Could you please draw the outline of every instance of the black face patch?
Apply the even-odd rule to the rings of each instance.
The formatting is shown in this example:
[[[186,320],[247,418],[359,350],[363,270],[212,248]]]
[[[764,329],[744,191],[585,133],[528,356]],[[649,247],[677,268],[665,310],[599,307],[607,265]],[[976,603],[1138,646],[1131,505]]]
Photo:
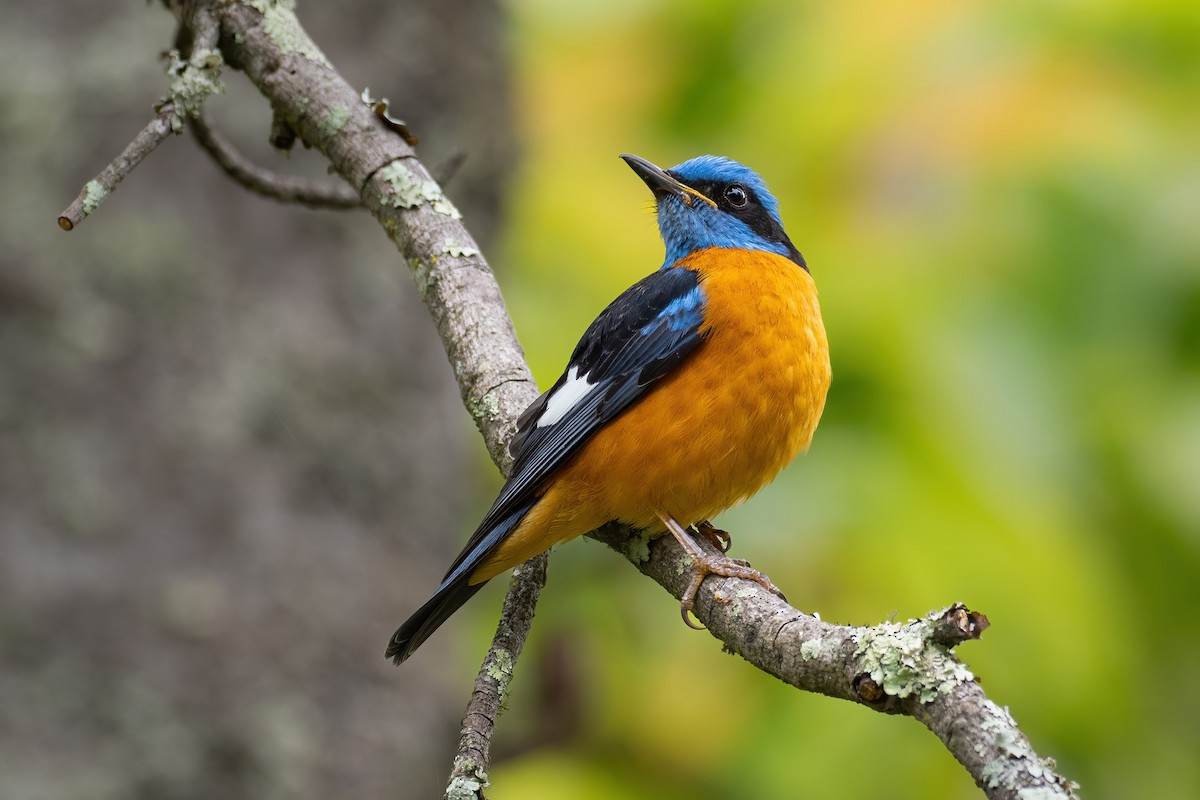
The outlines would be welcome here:
[[[789,258],[807,271],[808,267],[802,255],[792,243],[780,224],[766,210],[750,187],[740,183],[709,181],[688,182],[672,171],[668,170],[667,174],[701,193],[715,202],[719,210],[740,220],[748,226],[753,233],[770,243],[783,245]],[[731,187],[737,186],[745,193],[744,202],[739,205],[734,204],[742,200],[736,191],[730,192]]]

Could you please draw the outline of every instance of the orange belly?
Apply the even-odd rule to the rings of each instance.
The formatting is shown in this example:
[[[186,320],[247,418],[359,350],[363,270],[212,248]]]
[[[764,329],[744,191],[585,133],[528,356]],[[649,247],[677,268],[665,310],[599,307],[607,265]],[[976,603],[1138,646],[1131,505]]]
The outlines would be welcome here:
[[[669,516],[685,526],[713,517],[757,492],[809,445],[823,409],[831,374],[825,333],[812,277],[787,258],[764,252],[712,248],[689,255],[682,264],[698,272],[707,298],[704,328],[706,341],[679,367],[661,380],[631,407],[591,437],[551,481],[539,503],[472,576],[472,584],[487,579],[561,541],[578,536],[613,519],[661,532],[660,516]]]

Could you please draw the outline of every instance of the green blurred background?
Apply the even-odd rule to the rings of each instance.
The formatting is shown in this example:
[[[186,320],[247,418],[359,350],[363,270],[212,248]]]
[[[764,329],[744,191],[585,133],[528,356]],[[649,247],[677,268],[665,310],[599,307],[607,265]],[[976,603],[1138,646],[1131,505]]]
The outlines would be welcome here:
[[[541,384],[554,380],[585,320],[662,257],[643,188],[614,156],[628,150],[665,165],[705,152],[729,155],[760,170],[780,199],[784,221],[818,281],[832,352],[834,383],[811,451],[762,494],[723,518],[739,554],[770,573],[799,608],[855,624],[910,617],[959,599],[989,614],[994,627],[960,652],[997,702],[1008,705],[1036,744],[1094,797],[1200,797],[1200,631],[1196,611],[1200,590],[1200,7],[1193,2],[613,3],[601,8],[546,1],[513,4],[520,131],[527,153],[498,261],[519,333]],[[532,648],[559,630],[583,655],[590,726],[579,746],[531,755],[495,768],[493,797],[972,797],[976,791],[934,739],[917,725],[791,691],[680,626],[664,596],[596,546],[562,546],[554,558]],[[524,704],[520,683],[511,704],[516,716]]]
[[[510,66],[517,149],[500,225],[489,251],[535,376],[548,386],[594,313],[662,260],[647,191],[616,156],[629,151],[665,166],[711,151],[757,168],[779,198],[785,224],[819,283],[835,372],[825,414],[811,450],[762,494],[718,521],[734,534],[734,553],[766,571],[798,607],[853,625],[918,615],[958,600],[991,616],[989,633],[959,651],[987,689],[1089,798],[1196,798],[1200,790],[1200,302],[1200,8],[1192,2],[747,2],[511,0],[499,25]],[[582,540],[559,548],[496,743],[490,798],[975,798],[979,791],[924,727],[781,686],[680,623],[674,602],[604,547]],[[401,703],[381,714],[399,731],[379,752],[434,738],[431,772],[448,768],[453,728],[496,617],[503,582],[496,582],[398,673],[375,663],[365,677],[334,665],[332,685],[370,679],[379,699],[391,691],[445,697],[435,710]],[[416,547],[437,555],[387,601],[363,609],[347,664],[376,657],[390,628],[432,588],[430,577],[466,537],[500,481],[456,408],[443,441],[421,449],[459,457],[456,474],[472,474],[470,497],[456,504],[456,530],[367,519],[363,535],[387,539],[369,563],[403,564]],[[380,84],[369,50],[353,39],[383,6],[349,17],[302,3],[299,16],[330,55],[359,84]],[[47,232],[39,248],[80,247],[76,260],[139,202],[125,186],[71,239]],[[342,257],[371,259],[380,274],[402,269],[378,230],[360,222]],[[136,56],[147,77],[126,102],[128,137],[158,90],[151,52],[164,46],[161,30]],[[297,416],[284,414],[275,457],[323,461]],[[43,210],[47,226],[91,173],[72,173]],[[246,662],[266,670],[277,652],[249,652]],[[414,310],[412,287],[382,278]],[[354,734],[372,736],[369,714],[354,721]],[[216,181],[217,204],[240,191]],[[300,566],[322,573],[328,552]],[[337,301],[373,308],[365,294]],[[94,173],[113,146],[90,158]],[[458,126],[480,127],[468,110]],[[454,403],[443,382],[437,403]]]

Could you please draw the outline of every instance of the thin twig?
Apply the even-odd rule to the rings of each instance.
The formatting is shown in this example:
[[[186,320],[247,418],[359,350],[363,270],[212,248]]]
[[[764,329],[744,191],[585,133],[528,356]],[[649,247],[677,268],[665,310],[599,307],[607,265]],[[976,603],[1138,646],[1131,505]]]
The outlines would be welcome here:
[[[232,179],[253,192],[286,203],[299,203],[310,207],[342,210],[362,207],[362,199],[348,186],[341,183],[323,183],[277,173],[256,164],[243,154],[222,134],[211,126],[203,113],[189,120],[189,126],[197,142]]]
[[[514,570],[493,641],[476,678],[473,692],[465,713],[460,740],[445,794],[446,800],[474,797],[487,785],[487,770],[490,763],[490,743],[496,720],[506,699],[515,664],[530,630],[539,593],[545,582],[549,554],[543,553],[522,564]]]
[[[114,191],[118,184],[173,132],[173,123],[176,113],[174,102],[167,102],[160,106],[155,116],[134,138],[125,149],[94,178],[85,185],[78,196],[58,217],[58,225],[65,231],[71,231],[88,216]]]
[[[222,60],[218,51],[219,26],[210,6],[205,3],[197,3],[180,23],[180,33],[190,33],[189,59],[182,61],[175,50],[167,54],[170,61],[167,71],[169,86],[169,95],[156,106],[156,115],[134,138],[118,157],[111,162],[92,180],[85,185],[78,196],[58,217],[58,225],[65,231],[71,231],[97,208],[138,165],[172,133],[181,133],[184,119],[198,115],[203,103],[211,94],[222,90],[219,77]]]
[[[204,3],[196,3],[190,19],[185,23],[181,22],[180,31],[190,32],[192,43],[187,49],[186,54],[190,57],[197,51],[214,51],[218,48],[220,31],[218,22],[210,7]]]

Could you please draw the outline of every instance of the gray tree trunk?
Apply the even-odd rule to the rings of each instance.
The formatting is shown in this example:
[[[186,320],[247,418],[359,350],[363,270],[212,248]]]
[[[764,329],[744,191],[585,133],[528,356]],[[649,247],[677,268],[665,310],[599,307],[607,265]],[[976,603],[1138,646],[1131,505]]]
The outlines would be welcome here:
[[[337,214],[280,206],[236,187],[185,137],[169,140],[105,204],[103,218],[66,237],[52,224],[58,206],[145,123],[148,98],[166,92],[161,65],[152,55],[172,42],[171,17],[155,6],[67,1],[43,5],[0,0],[0,153],[0,472],[0,797],[426,797],[439,795],[455,743],[462,696],[445,676],[397,675],[381,656],[388,631],[421,599],[462,541],[477,447],[443,351],[415,290],[394,268],[395,251],[367,213]],[[422,158],[434,166],[460,150],[470,155],[448,192],[485,245],[495,231],[513,150],[499,10],[488,0],[412,4],[360,0],[300,7],[302,18],[349,80],[385,97],[420,137]],[[326,164],[299,149],[284,163],[265,143],[269,124],[261,98],[238,73],[226,72],[229,95],[208,104],[218,125],[262,164],[323,178]]]

